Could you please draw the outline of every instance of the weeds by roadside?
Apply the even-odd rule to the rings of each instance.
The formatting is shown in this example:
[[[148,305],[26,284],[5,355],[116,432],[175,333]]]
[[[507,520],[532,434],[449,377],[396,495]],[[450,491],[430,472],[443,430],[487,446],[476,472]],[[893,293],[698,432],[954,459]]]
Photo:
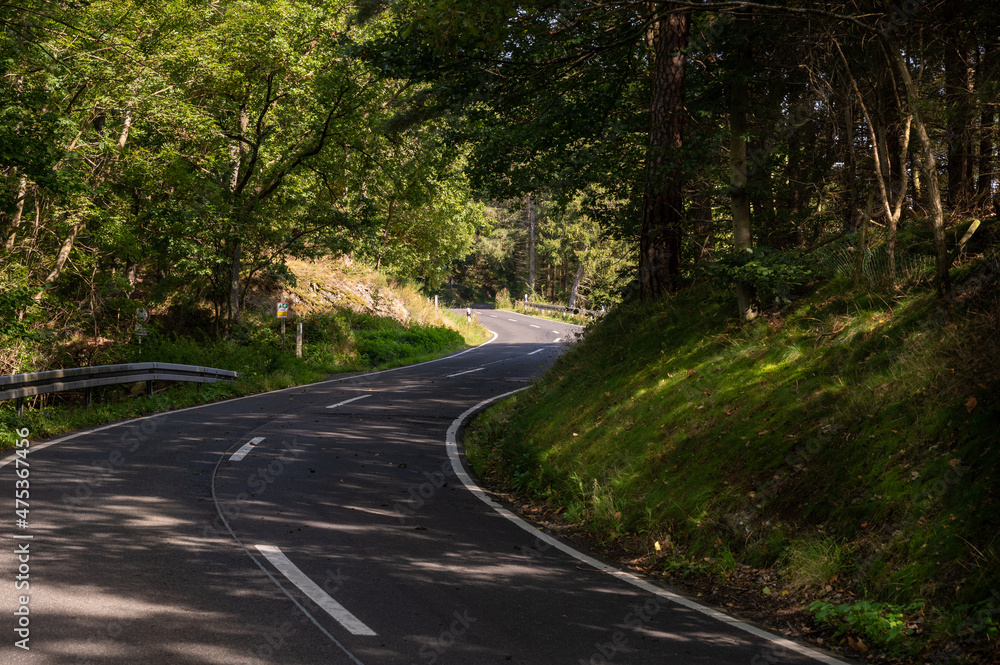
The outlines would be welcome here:
[[[86,408],[79,393],[59,393],[38,400],[18,419],[11,401],[0,406],[0,451],[13,445],[15,428],[27,426],[39,440],[68,431],[162,411],[319,381],[332,374],[378,369],[432,359],[486,340],[484,329],[439,310],[435,325],[408,323],[349,310],[325,311],[304,317],[304,356],[296,358],[294,332],[282,341],[277,321],[249,317],[232,340],[211,341],[180,335],[168,335],[154,330],[139,344],[135,339],[103,350],[101,364],[120,362],[168,362],[230,369],[239,373],[236,383],[192,384],[185,383],[169,384],[157,390],[153,397],[144,397],[143,386],[129,385],[97,389],[95,404]]]

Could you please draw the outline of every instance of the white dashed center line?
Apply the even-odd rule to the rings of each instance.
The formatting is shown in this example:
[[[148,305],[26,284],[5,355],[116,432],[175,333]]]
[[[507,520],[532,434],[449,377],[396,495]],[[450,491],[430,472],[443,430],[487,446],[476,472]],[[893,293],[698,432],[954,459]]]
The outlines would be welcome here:
[[[540,326],[532,324],[529,324],[530,327],[535,328],[540,328]]]
[[[472,369],[452,374],[446,376],[446,378],[449,378],[479,371],[483,371],[486,367],[480,367],[478,368]]]
[[[328,406],[324,408],[330,409],[338,407],[346,404],[372,396],[371,394],[367,394],[352,398],[351,398],[335,404]]]
[[[319,606],[351,633],[355,635],[376,636],[375,632],[368,627],[315,583],[282,553],[278,547],[269,545],[255,545],[256,549],[265,557],[290,581]]]
[[[264,440],[264,437],[255,437],[245,444],[230,457],[230,461],[239,461],[243,459],[256,445]]]

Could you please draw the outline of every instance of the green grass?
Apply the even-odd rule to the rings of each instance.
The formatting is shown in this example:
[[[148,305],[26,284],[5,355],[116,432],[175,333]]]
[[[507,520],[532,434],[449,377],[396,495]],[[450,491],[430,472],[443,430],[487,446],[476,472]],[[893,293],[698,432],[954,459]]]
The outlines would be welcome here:
[[[541,318],[580,325],[586,325],[593,322],[593,317],[565,312],[552,311],[526,307],[524,300],[512,300],[506,288],[497,293],[495,300],[495,307],[499,309],[518,312]],[[549,303],[537,296],[531,302],[556,305],[560,303]]]
[[[90,408],[83,405],[80,391],[47,396],[45,408],[26,408],[23,417],[17,417],[12,400],[0,406],[0,450],[14,446],[16,428],[29,428],[33,440],[45,439],[64,432],[178,408],[320,381],[332,374],[385,368],[433,359],[486,340],[485,329],[442,311],[440,322],[449,325],[403,324],[393,319],[343,310],[321,312],[304,317],[303,357],[295,357],[295,326],[288,326],[283,343],[277,321],[250,316],[232,340],[215,341],[154,332],[141,344],[119,344],[105,351],[100,364],[123,362],[163,362],[197,365],[234,370],[239,374],[236,382],[211,384],[161,383],[153,397],[145,397],[145,384],[132,384],[95,389],[95,402]]]
[[[1000,583],[1000,517],[998,489],[997,396],[1000,392],[1000,304],[995,292],[950,318],[943,317],[932,295],[920,290],[889,296],[854,288],[841,278],[827,283],[783,314],[741,326],[733,320],[735,306],[729,293],[701,284],[651,306],[624,306],[600,320],[539,384],[479,416],[465,437],[469,458],[477,474],[555,509],[602,540],[640,543],[635,555],[651,554],[655,541],[671,542],[673,556],[665,566],[705,559],[777,568],[789,585],[823,595],[822,580],[834,578],[861,597],[905,606],[922,599],[947,612],[949,607],[982,602]]]

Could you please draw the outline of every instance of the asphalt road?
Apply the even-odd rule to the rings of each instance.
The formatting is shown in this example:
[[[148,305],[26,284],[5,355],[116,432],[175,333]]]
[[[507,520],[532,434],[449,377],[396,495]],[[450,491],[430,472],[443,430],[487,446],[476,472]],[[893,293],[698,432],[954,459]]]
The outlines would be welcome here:
[[[0,559],[2,609],[0,663],[146,665],[296,663],[374,665],[597,664],[744,664],[842,662],[764,632],[606,566],[498,510],[460,467],[460,445],[451,444],[461,418],[485,401],[531,384],[560,354],[574,327],[507,312],[479,311],[480,318],[498,336],[488,344],[442,360],[174,412],[65,437],[50,445],[32,440],[24,467],[9,453],[0,464],[0,496],[8,507]],[[27,529],[16,526],[15,482],[29,480]]]

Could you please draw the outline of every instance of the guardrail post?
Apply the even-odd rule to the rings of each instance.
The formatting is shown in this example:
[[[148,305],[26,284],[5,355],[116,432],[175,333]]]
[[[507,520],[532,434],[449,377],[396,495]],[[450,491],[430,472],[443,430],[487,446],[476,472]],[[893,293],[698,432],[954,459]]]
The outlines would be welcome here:
[[[93,387],[88,387],[84,389],[84,394],[85,406],[89,408],[93,403]]]
[[[24,405],[24,397],[18,397],[15,402],[17,415],[19,417],[23,417]]]
[[[147,380],[146,383],[146,389],[147,395],[148,397],[152,397],[154,393],[153,388],[153,381],[151,380]]]

